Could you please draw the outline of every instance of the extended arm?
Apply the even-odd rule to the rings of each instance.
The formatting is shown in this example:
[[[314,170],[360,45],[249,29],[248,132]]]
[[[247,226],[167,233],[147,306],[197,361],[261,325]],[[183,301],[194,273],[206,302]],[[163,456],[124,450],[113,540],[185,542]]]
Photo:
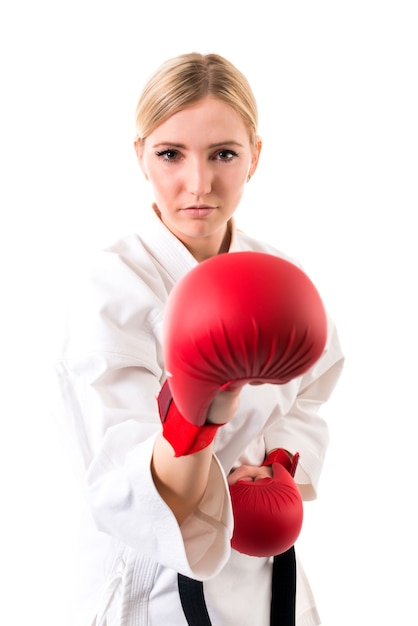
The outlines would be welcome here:
[[[238,407],[238,394],[246,383],[286,383],[308,369],[320,356],[325,344],[326,322],[323,305],[315,288],[304,273],[292,264],[271,255],[249,252],[214,257],[200,264],[188,273],[172,290],[166,307],[163,331],[163,349],[168,378],[158,397],[163,436],[157,439],[153,459],[153,476],[157,489],[180,523],[197,507],[206,487],[213,442],[217,428],[232,419]]]

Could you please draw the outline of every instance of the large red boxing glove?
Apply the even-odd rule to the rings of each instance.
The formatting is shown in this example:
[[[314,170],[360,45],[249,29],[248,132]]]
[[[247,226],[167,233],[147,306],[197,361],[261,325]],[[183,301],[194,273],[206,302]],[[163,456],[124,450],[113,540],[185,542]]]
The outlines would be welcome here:
[[[281,554],[294,545],[301,531],[303,519],[303,506],[300,493],[293,479],[299,454],[295,455],[292,463],[284,450],[278,449],[269,454],[263,465],[272,465],[273,478],[262,478],[254,481],[240,480],[230,486],[231,499],[234,517],[234,529],[231,545],[235,550],[251,556],[273,556]]]
[[[168,380],[163,387],[158,400],[164,435],[174,448],[176,456],[193,453],[209,445],[215,436],[218,425],[205,423],[209,407],[215,395],[221,390],[232,390],[251,382],[283,384],[304,373],[319,359],[325,346],[327,334],[326,314],[319,294],[308,276],[295,265],[281,258],[266,253],[250,251],[218,255],[202,262],[184,276],[174,287],[168,299],[163,326],[163,351]]]

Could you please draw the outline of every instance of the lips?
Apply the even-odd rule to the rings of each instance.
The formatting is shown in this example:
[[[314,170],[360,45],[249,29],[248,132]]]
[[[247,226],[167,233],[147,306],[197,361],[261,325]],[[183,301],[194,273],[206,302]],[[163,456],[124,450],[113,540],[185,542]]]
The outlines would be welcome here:
[[[181,210],[186,214],[191,217],[196,218],[204,218],[210,215],[214,211],[216,210],[216,207],[207,205],[198,205],[194,206],[190,206]]]

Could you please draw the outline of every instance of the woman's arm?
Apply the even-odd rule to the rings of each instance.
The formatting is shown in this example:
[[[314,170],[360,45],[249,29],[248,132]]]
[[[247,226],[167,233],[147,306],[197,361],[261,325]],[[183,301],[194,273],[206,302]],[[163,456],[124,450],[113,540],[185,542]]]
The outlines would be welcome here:
[[[173,512],[179,525],[196,510],[206,490],[213,451],[213,444],[196,453],[180,457],[175,457],[171,446],[161,433],[156,439],[153,454],[151,470],[155,485],[160,495]]]
[[[160,433],[155,442],[152,461],[152,476],[157,489],[163,499],[173,512],[180,525],[186,518],[196,510],[206,490],[213,453],[213,443],[198,452],[184,456],[176,457],[170,444]],[[208,423],[223,424],[231,420],[237,411],[239,402],[239,390],[219,392],[212,402],[208,414]]]
[[[56,364],[59,395],[55,414],[62,427],[63,437],[76,466],[86,500],[87,507],[98,530],[170,568],[195,578],[206,578],[215,575],[224,565],[229,555],[232,517],[225,475],[215,455],[203,454],[186,463],[174,458],[171,449],[157,441],[162,436],[157,400],[163,379],[163,364],[160,341],[162,312],[166,286],[152,266],[147,255],[131,241],[125,243],[121,255],[107,252],[101,255],[91,274],[82,280],[74,300],[76,310],[71,316],[71,328]],[[180,501],[179,520],[185,519],[184,499],[192,511],[200,504],[198,510],[179,526],[176,516],[160,494],[159,489],[173,491],[177,486],[163,485],[168,479],[160,478],[161,467],[165,464],[166,474],[180,477],[178,483],[190,489]],[[132,248],[125,260],[125,247],[129,244]]]

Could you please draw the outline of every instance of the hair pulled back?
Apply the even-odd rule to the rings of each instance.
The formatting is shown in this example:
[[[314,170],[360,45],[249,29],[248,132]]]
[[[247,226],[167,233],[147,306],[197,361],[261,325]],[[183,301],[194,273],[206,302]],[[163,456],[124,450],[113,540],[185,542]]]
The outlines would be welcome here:
[[[175,57],[164,62],[148,80],[140,96],[136,109],[136,130],[138,139],[144,141],[149,134],[169,117],[208,96],[212,96],[221,100],[228,104],[241,116],[249,134],[251,144],[255,146],[258,122],[258,114],[256,101],[249,83],[245,77],[231,62],[217,54],[202,54],[194,52]]]

